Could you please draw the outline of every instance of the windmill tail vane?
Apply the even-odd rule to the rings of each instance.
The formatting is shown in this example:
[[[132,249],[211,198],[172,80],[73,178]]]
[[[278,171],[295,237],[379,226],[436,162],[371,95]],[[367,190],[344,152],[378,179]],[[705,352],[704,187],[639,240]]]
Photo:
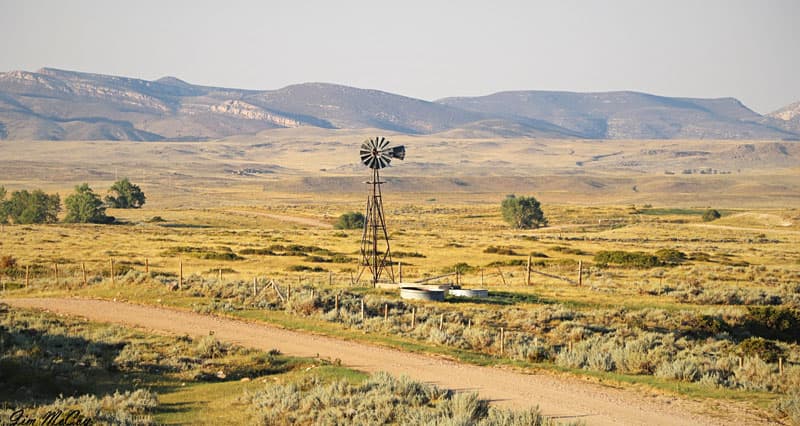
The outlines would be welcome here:
[[[385,268],[388,269],[391,281],[394,282],[394,273],[391,257],[388,232],[386,228],[384,211],[382,202],[381,185],[386,182],[380,181],[379,170],[391,165],[392,159],[404,160],[406,151],[404,146],[398,146],[390,147],[390,141],[382,136],[363,141],[360,152],[361,163],[373,170],[372,182],[365,182],[373,187],[367,203],[361,246],[361,269],[358,275],[359,280],[364,272],[369,271],[373,286],[377,285]]]

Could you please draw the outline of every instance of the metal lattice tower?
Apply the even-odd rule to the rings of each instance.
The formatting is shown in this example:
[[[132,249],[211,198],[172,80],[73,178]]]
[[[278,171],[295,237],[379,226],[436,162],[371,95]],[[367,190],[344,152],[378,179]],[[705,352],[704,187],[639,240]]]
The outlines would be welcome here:
[[[382,201],[381,185],[387,182],[380,181],[380,174],[379,170],[390,165],[392,158],[405,159],[405,150],[404,146],[389,147],[389,141],[383,137],[366,140],[362,143],[360,153],[361,162],[372,169],[372,180],[365,183],[371,185],[371,193],[367,200],[365,217],[361,245],[361,268],[359,272],[357,281],[359,281],[364,272],[369,270],[373,287],[378,283],[384,270],[387,269],[392,283],[395,279],[390,249],[388,232],[386,228],[385,217]]]

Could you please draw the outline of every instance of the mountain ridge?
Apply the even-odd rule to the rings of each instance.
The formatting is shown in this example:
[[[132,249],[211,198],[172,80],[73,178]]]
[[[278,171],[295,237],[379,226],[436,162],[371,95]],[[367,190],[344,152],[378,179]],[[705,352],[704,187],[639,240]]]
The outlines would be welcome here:
[[[195,85],[173,76],[165,76],[153,81],[127,77],[71,71],[45,67],[33,72],[20,70],[0,73],[0,139],[95,140],[204,140],[257,133],[269,129],[307,126],[328,129],[354,129],[373,128],[409,134],[438,134],[451,137],[506,137],[604,139],[738,139],[800,140],[800,103],[790,105],[768,115],[759,115],[734,98],[674,98],[633,91],[597,92],[540,91],[534,90],[506,91],[478,97],[451,97],[428,101],[374,89],[365,89],[320,82],[294,84],[274,90],[254,90]]]

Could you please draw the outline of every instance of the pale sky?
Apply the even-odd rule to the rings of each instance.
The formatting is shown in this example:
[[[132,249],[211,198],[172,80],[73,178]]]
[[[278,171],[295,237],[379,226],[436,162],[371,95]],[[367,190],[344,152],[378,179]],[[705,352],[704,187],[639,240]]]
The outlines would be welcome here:
[[[381,90],[429,100],[445,97],[483,95],[505,90],[555,90],[582,91],[634,90],[669,96],[702,97],[735,97],[757,112],[766,113],[800,99],[800,0],[539,1],[435,1],[349,1],[345,0],[285,1],[130,1],[0,0],[0,71],[27,70],[49,67],[150,79],[171,75],[195,84],[254,89],[272,89],[303,82],[327,82]]]

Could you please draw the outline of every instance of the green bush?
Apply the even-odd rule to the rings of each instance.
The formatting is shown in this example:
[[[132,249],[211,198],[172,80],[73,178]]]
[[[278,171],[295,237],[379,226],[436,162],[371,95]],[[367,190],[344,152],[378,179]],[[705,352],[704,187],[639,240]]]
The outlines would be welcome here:
[[[649,254],[642,252],[610,251],[599,251],[594,257],[594,261],[601,266],[606,266],[610,264],[614,264],[622,266],[640,268],[650,268],[659,266],[663,266],[662,261],[655,255]]]
[[[771,341],[758,337],[753,337],[744,340],[737,345],[737,350],[740,355],[752,357],[756,356],[766,362],[777,362],[779,357],[783,357],[784,355],[783,350],[778,345]]]
[[[294,272],[323,272],[327,271],[323,268],[318,266],[313,267],[305,265],[293,265],[288,268],[289,271]]]
[[[756,336],[790,342],[796,342],[800,341],[800,312],[789,307],[781,307],[768,306],[764,307],[749,307],[747,313],[744,318],[745,329]]]
[[[717,210],[713,209],[709,209],[704,212],[702,216],[702,220],[706,222],[714,221],[714,220],[718,219],[722,216],[721,215]]]
[[[363,214],[359,212],[348,212],[339,216],[334,226],[337,229],[362,229],[364,225],[365,218]]]
[[[207,260],[214,260],[229,261],[241,260],[245,259],[234,252],[229,247],[221,246],[216,250],[206,247],[182,246],[178,246],[176,247],[172,247],[162,252],[162,256],[174,256],[178,254],[187,254],[194,257]]]
[[[655,255],[662,264],[667,265],[677,265],[685,262],[687,258],[686,254],[680,251],[673,249],[660,249],[655,252]]]
[[[511,255],[518,255],[518,253],[513,250],[513,249],[509,247],[490,246],[483,250],[484,253],[492,254]]]

